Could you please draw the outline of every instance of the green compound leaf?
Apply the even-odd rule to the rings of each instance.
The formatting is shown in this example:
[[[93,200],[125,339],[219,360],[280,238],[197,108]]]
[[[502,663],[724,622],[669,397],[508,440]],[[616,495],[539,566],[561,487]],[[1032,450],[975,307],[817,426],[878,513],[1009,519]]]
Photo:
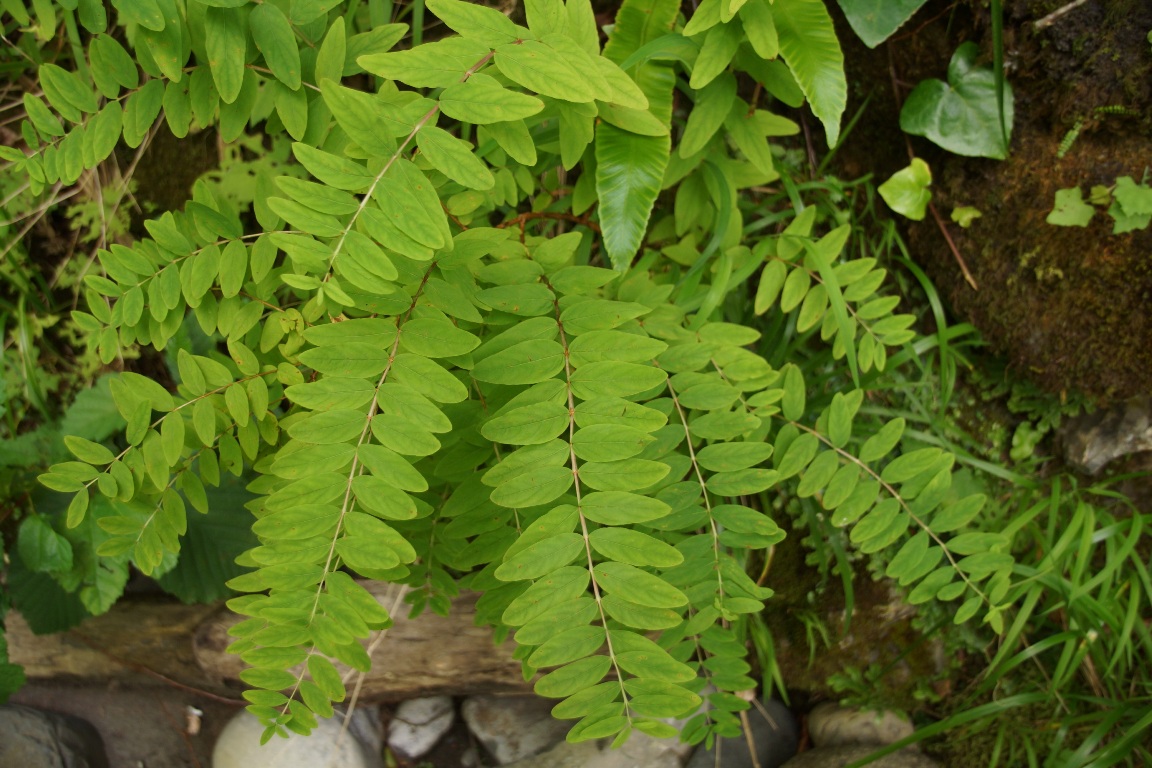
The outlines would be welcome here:
[[[680,564],[685,559],[681,553],[669,545],[647,534],[624,528],[606,528],[597,529],[590,534],[589,540],[595,550],[609,560],[639,566],[651,566],[665,568]]]
[[[239,95],[244,81],[246,37],[242,12],[235,8],[208,7],[204,17],[205,42],[210,70],[221,100],[227,105],[233,103]]]
[[[688,604],[688,599],[683,593],[660,578],[631,565],[618,562],[604,562],[597,565],[593,571],[594,577],[601,588],[622,599],[644,606],[656,608],[675,608]]]
[[[497,67],[509,80],[543,96],[548,96],[570,102],[585,103],[595,101],[597,94],[590,85],[587,72],[580,69],[587,62],[574,59],[552,45],[538,40],[524,40],[518,43],[501,45],[495,51],[494,61]]]
[[[699,706],[706,683],[712,709],[685,728],[691,741],[732,733],[750,679],[742,617],[763,610],[771,592],[743,570],[785,534],[761,507],[765,492],[827,512],[864,554],[884,550],[883,565],[918,598],[969,600],[988,579],[978,611],[998,616],[1010,587],[1006,539],[975,530],[983,497],[953,498],[950,455],[908,453],[892,461],[904,422],[887,427],[850,384],[838,390],[796,357],[763,358],[778,336],[736,323],[751,274],[762,272],[754,309],[806,338],[853,376],[884,366],[889,348],[915,341],[910,317],[896,316],[874,259],[856,259],[849,225],[822,227],[814,204],[768,228],[747,219],[735,196],[778,179],[776,139],[799,127],[739,98],[737,69],[794,107],[806,91],[830,135],[843,109],[840,53],[817,0],[705,0],[680,35],[678,0],[624,0],[603,53],[589,0],[529,0],[526,30],[495,9],[456,0],[429,0],[427,7],[460,35],[390,50],[408,30],[372,1],[351,19],[336,0],[201,0],[188,6],[161,0],[122,13],[136,27],[134,53],[97,31],[88,52],[93,78],[47,67],[44,99],[27,98],[34,155],[2,150],[33,191],[82,178],[118,141],[141,146],[161,115],[177,137],[213,124],[247,172],[211,174],[197,183],[188,207],[145,221],[146,238],[102,251],[74,321],[106,361],[133,347],[171,348],[172,378],[124,373],[111,381],[96,426],[72,421],[65,445],[78,460],[52,463],[42,482],[69,495],[27,519],[13,567],[79,586],[83,606],[104,611],[121,592],[131,563],[185,599],[214,599],[242,589],[229,606],[246,618],[232,628],[254,712],[275,731],[308,732],[347,695],[337,664],[364,671],[371,664],[363,643],[392,619],[353,576],[409,585],[413,611],[446,612],[463,586],[481,593],[476,615],[500,636],[514,631],[526,675],[551,666],[537,690],[562,699],[554,714],[577,719],[570,740],[675,731],[654,718],[681,717]],[[1117,211],[1138,214],[1144,197],[1118,181]],[[683,71],[677,121],[672,120],[676,72]],[[78,5],[85,29],[103,28]],[[21,454],[31,438],[0,455]],[[664,189],[670,211],[655,209]]]
[[[448,116],[458,120],[484,125],[492,123],[519,120],[535,115],[543,109],[544,105],[540,99],[505,88],[494,79],[483,75],[475,75],[467,81],[452,85],[442,91],[439,102],[442,110]]]
[[[402,82],[414,87],[444,88],[463,81],[465,72],[489,55],[492,51],[488,46],[469,38],[448,38],[437,42],[426,44],[411,50],[370,54],[358,58],[358,64],[370,73]]]
[[[493,47],[513,42],[523,36],[528,36],[528,30],[518,26],[502,13],[494,9],[461,0],[428,0],[427,7],[451,29],[459,34],[476,40],[486,45]]]
[[[607,656],[590,656],[562,667],[542,677],[534,686],[534,690],[538,695],[550,698],[566,698],[596,684],[606,675],[613,661]]]

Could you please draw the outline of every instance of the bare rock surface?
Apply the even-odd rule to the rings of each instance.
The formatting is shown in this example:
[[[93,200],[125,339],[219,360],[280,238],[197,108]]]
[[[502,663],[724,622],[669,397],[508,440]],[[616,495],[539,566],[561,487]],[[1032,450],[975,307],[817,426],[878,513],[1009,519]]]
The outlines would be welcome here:
[[[79,718],[18,705],[0,706],[0,766],[26,768],[108,768],[108,763],[101,737],[90,723]]]
[[[408,758],[418,758],[429,752],[452,726],[455,718],[454,700],[448,696],[434,696],[408,700],[397,706],[388,727],[388,744],[391,749]]]
[[[500,696],[478,695],[467,698],[462,705],[462,715],[471,731],[500,765],[507,765],[545,751],[563,740],[572,723],[557,720],[549,713],[555,702],[535,696]]]

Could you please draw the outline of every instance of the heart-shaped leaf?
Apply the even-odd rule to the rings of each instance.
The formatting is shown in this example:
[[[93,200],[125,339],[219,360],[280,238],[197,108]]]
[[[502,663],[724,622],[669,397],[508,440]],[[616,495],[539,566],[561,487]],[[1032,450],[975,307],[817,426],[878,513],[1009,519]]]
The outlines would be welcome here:
[[[954,154],[1004,159],[1008,153],[1005,136],[1010,136],[1014,116],[1012,90],[1006,81],[1004,85],[1004,136],[1001,131],[996,92],[996,78],[992,69],[974,66],[979,48],[973,43],[965,43],[957,49],[949,65],[948,84],[936,79],[922,81],[910,94],[901,112],[900,125],[905,132],[925,137]]]
[[[931,198],[931,194],[928,189],[932,181],[930,167],[922,160],[916,157],[909,166],[897,172],[878,188],[879,193],[891,209],[911,219],[919,221],[924,218],[927,205]]]

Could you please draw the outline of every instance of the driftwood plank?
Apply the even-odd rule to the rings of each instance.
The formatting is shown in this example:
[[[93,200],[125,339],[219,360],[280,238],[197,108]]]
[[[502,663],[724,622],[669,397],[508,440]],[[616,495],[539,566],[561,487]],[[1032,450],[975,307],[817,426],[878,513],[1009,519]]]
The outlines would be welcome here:
[[[152,600],[126,599],[102,616],[91,618],[69,632],[36,637],[17,613],[10,613],[6,624],[11,662],[23,665],[29,679],[80,682],[113,681],[154,684],[166,682],[232,698],[245,686],[239,679],[242,662],[224,650],[232,640],[226,630],[242,618],[220,605],[192,606]],[[374,666],[362,684],[361,697],[370,700],[400,700],[420,695],[517,692],[530,690],[522,678],[520,664],[512,658],[513,644],[494,646],[490,629],[473,625],[476,595],[466,593],[455,600],[449,619],[428,612],[414,620],[407,620],[404,606],[395,612],[395,623],[382,639],[368,639]],[[388,584],[366,584],[386,607],[393,608]]]

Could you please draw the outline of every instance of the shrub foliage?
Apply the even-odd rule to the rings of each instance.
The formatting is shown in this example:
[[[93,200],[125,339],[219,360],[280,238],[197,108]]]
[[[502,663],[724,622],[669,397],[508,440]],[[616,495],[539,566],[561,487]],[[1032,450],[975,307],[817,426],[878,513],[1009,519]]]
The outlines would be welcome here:
[[[687,715],[709,700],[683,732],[692,741],[739,731],[740,692],[755,687],[736,627],[772,594],[747,567],[783,537],[764,494],[812,496],[863,552],[889,551],[888,574],[910,589],[910,600],[959,600],[958,623],[981,612],[997,629],[1012,562],[1002,536],[963,532],[985,500],[951,491],[953,456],[931,447],[896,455],[904,421],[859,435],[860,374],[885,368],[889,349],[912,340],[911,319],[879,292],[886,273],[874,260],[843,255],[847,225],[819,233],[813,210],[798,204],[788,227],[768,234],[746,221],[745,190],[778,180],[771,138],[799,130],[763,103],[808,104],[835,145],[846,92],[840,49],[821,0],[705,0],[688,20],[675,0],[625,0],[604,45],[588,0],[527,0],[525,27],[493,9],[459,0],[427,0],[445,36],[430,42],[381,16],[379,5],[310,0],[113,0],[60,0],[52,4],[72,26],[75,58],[39,66],[43,95],[26,95],[25,149],[0,148],[37,189],[75,182],[122,144],[137,148],[161,120],[176,137],[212,127],[226,143],[256,134],[280,161],[261,166],[244,195],[220,181],[200,180],[187,207],[146,221],[148,238],[98,251],[102,273],[85,278],[86,310],[72,315],[107,365],[136,345],[163,351],[173,363],[174,388],[129,371],[111,378],[111,395],[127,426],[118,445],[68,437],[74,460],[54,465],[41,481],[72,496],[60,530],[90,529],[100,561],[158,576],[177,562],[190,516],[208,512],[209,491],[227,474],[245,477],[255,495],[244,515],[259,543],[241,556],[230,607],[247,618],[232,629],[252,707],[269,731],[307,731],[346,696],[338,664],[365,671],[370,661],[360,641],[392,620],[353,576],[408,584],[415,610],[446,611],[460,587],[482,591],[477,618],[512,636],[538,693],[558,699],[555,716],[575,720],[569,739],[676,733],[659,719]],[[785,314],[796,329],[829,346],[843,370],[812,387],[796,361],[773,368],[747,310]]]

